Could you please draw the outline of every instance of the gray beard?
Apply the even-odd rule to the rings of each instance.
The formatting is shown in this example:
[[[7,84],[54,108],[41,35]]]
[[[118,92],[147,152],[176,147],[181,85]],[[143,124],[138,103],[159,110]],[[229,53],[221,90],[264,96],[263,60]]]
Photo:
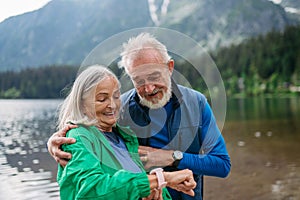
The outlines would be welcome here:
[[[163,94],[163,98],[162,99],[157,102],[159,103],[151,103],[153,102],[146,100],[148,99],[142,98],[138,93],[138,95],[140,99],[140,104],[147,107],[151,109],[156,109],[161,108],[167,104],[170,99],[172,95],[171,86],[171,80],[170,83],[168,86],[168,87],[167,91]]]

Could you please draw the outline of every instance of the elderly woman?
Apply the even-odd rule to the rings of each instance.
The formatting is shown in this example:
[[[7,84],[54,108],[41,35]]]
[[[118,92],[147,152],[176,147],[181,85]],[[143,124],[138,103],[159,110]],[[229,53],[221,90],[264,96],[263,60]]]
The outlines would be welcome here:
[[[160,168],[153,169],[149,175],[145,172],[141,161],[138,154],[138,142],[136,137],[132,131],[127,127],[122,127],[117,124],[120,106],[120,85],[115,75],[105,67],[99,66],[91,66],[84,70],[77,78],[70,93],[60,107],[58,123],[58,129],[62,129],[67,123],[75,124],[78,127],[72,129],[67,132],[67,137],[71,137],[76,139],[76,143],[72,144],[65,144],[62,146],[63,150],[72,154],[72,157],[65,167],[59,166],[57,178],[60,188],[60,193],[61,199],[138,199],[142,198],[147,199],[170,199],[168,192],[163,188],[167,186],[190,195],[194,195],[193,189],[196,185],[191,170],[184,170],[173,172],[165,172]]]

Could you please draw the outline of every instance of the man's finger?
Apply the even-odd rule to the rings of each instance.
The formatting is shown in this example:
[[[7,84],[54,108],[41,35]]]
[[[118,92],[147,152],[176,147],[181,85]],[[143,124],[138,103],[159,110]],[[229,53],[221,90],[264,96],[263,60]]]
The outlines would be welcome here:
[[[77,125],[67,124],[66,124],[64,128],[61,130],[57,132],[57,135],[61,137],[65,137],[67,132],[71,129],[74,128],[79,127]]]
[[[54,156],[60,158],[58,159],[63,159],[67,160],[71,159],[72,155],[72,154],[65,152],[59,149],[57,149],[54,154]]]
[[[57,163],[58,163],[64,167],[67,165],[68,161],[64,159],[56,159]]]
[[[72,144],[76,142],[77,141],[73,138],[59,137],[58,137],[54,139],[53,137],[52,143],[53,145],[58,146],[62,145],[63,144]]]
[[[140,159],[142,162],[147,162],[148,161],[148,157],[146,156],[141,156]]]
[[[139,149],[139,150],[150,151],[152,150],[150,149],[154,149],[153,148],[145,146],[141,146],[140,144]]]
[[[150,152],[145,150],[139,149],[138,149],[138,153],[141,155],[146,155]]]

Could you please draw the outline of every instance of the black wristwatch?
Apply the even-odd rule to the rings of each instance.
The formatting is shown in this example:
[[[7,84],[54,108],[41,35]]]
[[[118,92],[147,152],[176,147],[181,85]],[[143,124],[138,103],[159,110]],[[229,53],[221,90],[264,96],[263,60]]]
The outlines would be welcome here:
[[[174,161],[172,166],[177,167],[182,159],[183,157],[183,153],[180,151],[177,150],[173,152],[172,156]]]

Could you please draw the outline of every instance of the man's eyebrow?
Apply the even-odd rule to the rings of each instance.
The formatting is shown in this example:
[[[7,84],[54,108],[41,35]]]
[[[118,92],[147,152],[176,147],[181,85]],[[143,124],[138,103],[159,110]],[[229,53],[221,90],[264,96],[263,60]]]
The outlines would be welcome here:
[[[140,77],[138,76],[132,76],[132,79],[138,79]]]
[[[150,74],[148,75],[160,75],[162,73],[158,71],[156,71]]]
[[[149,76],[161,75],[161,72],[157,71],[155,71],[149,74],[139,75],[135,75],[130,78],[134,79],[132,80],[139,79],[140,77]]]

